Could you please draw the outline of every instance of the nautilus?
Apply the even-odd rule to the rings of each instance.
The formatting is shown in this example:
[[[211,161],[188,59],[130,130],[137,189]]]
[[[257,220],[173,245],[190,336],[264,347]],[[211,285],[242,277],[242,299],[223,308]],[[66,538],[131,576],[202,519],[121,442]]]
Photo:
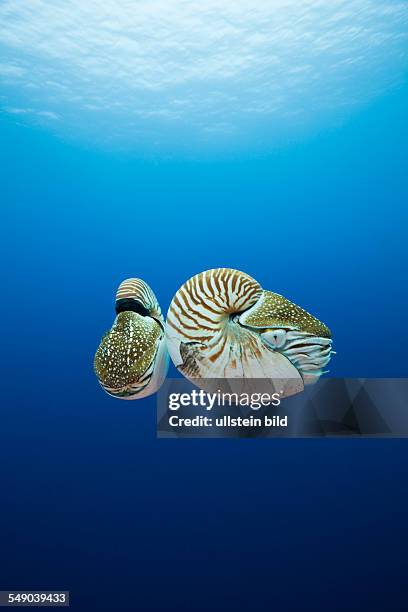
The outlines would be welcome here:
[[[268,379],[275,390],[286,396],[302,391],[305,385],[316,382],[324,372],[333,352],[332,347],[331,333],[327,326],[303,309],[282,296],[262,288],[256,280],[245,273],[230,268],[218,268],[199,273],[183,284],[175,295],[170,305],[166,321],[166,335],[169,354],[179,371],[191,381],[209,381],[213,379]]]
[[[94,357],[94,370],[101,385],[108,394],[123,399],[134,399],[146,397],[159,389],[165,378],[168,366],[168,356],[165,337],[165,323],[157,299],[151,288],[142,279],[132,278],[122,282],[117,290],[115,307],[116,315],[112,328],[103,337]]]
[[[246,273],[228,268],[218,268],[199,273],[183,284],[172,299],[165,324],[156,296],[143,280],[134,278],[123,281],[116,292],[116,316],[112,328],[104,335],[95,355],[94,366],[96,374],[103,389],[112,396],[124,399],[137,399],[155,393],[163,383],[168,369],[168,353],[180,372],[194,384],[213,391],[223,381],[234,381],[234,391],[255,382],[255,390],[259,390],[259,380],[263,381],[262,389],[277,391],[284,397],[300,392],[307,385],[316,382],[325,371],[333,353],[330,329],[315,317],[281,295],[263,289],[257,281]]]

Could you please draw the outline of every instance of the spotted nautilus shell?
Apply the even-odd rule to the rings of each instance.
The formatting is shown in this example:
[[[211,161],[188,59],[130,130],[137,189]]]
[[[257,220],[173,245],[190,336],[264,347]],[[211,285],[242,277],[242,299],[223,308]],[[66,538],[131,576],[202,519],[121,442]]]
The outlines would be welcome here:
[[[219,268],[197,274],[180,287],[171,302],[166,322],[166,334],[169,354],[179,371],[190,380],[229,379],[269,379],[273,388],[285,396],[302,391],[305,384],[315,383],[323,373],[332,355],[330,330],[315,317],[280,295],[263,289],[257,281],[243,272],[226,268]]]
[[[168,362],[164,329],[164,320],[157,300],[152,290],[143,280],[132,278],[122,282],[117,290],[115,307],[117,315],[111,329],[103,337],[95,355],[94,368],[99,381],[104,390],[111,395],[123,399],[135,399],[145,397],[157,391],[163,382],[167,372]]]

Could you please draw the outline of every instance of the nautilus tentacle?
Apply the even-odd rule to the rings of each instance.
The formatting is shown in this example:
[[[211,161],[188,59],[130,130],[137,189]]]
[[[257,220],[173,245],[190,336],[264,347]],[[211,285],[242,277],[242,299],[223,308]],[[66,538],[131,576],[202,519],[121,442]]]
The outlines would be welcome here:
[[[328,327],[305,310],[278,294],[269,291],[265,291],[256,306],[244,313],[240,318],[240,323],[260,332],[264,342],[289,359],[298,370],[302,377],[305,384],[313,383],[324,373],[324,369],[330,361],[332,350],[331,332]]]
[[[145,397],[157,391],[163,382],[168,368],[168,357],[165,340],[164,321],[158,302],[151,288],[141,279],[127,279],[121,283],[117,291],[115,307],[117,315],[110,331],[105,334],[97,350],[94,361],[95,371],[101,385],[110,395],[123,399],[135,399]]]
[[[305,384],[317,381],[331,357],[331,335],[329,329],[314,317],[282,296],[262,289],[258,282],[243,272],[226,268],[220,268],[200,273],[188,280],[178,291],[171,302],[166,323],[166,335],[170,356],[177,367],[188,379],[269,379],[274,388],[285,396],[301,391]]]

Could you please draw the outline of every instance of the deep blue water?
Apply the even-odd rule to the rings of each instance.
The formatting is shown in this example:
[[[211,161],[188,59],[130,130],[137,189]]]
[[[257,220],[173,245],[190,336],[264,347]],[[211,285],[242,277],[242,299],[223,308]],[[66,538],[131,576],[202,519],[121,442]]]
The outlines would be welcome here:
[[[155,399],[121,403],[102,393],[92,371],[92,357],[102,334],[112,324],[114,293],[119,282],[130,275],[144,278],[154,289],[165,311],[176,289],[193,274],[212,267],[231,266],[251,274],[266,288],[282,294],[314,313],[332,328],[336,354],[330,372],[339,376],[407,376],[407,177],[408,131],[406,119],[408,89],[400,88],[359,111],[345,124],[281,146],[264,155],[143,161],[128,153],[109,153],[65,142],[38,128],[21,127],[2,117],[1,130],[2,256],[3,266],[2,388],[0,440],[1,500],[0,529],[0,588],[70,589],[73,610],[400,610],[405,609],[406,581],[408,444],[403,440],[155,440]]]

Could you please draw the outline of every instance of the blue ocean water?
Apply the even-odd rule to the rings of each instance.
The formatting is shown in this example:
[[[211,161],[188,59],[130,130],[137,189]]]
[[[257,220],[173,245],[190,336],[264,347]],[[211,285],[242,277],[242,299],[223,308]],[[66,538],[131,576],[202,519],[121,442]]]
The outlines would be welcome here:
[[[176,289],[193,274],[212,267],[229,266],[248,272],[265,287],[303,306],[331,326],[336,354],[331,365],[331,375],[358,377],[406,377],[407,223],[408,89],[400,85],[357,110],[347,121],[262,151],[143,159],[129,150],[108,151],[59,137],[40,127],[17,124],[9,114],[1,117],[2,258],[3,262],[2,392],[0,438],[1,493],[0,550],[0,589],[70,589],[73,610],[403,610],[406,593],[407,443],[403,440],[159,440],[155,439],[155,399],[122,403],[102,393],[91,368],[95,348],[114,319],[114,293],[121,279],[138,275],[153,287],[165,311]]]

